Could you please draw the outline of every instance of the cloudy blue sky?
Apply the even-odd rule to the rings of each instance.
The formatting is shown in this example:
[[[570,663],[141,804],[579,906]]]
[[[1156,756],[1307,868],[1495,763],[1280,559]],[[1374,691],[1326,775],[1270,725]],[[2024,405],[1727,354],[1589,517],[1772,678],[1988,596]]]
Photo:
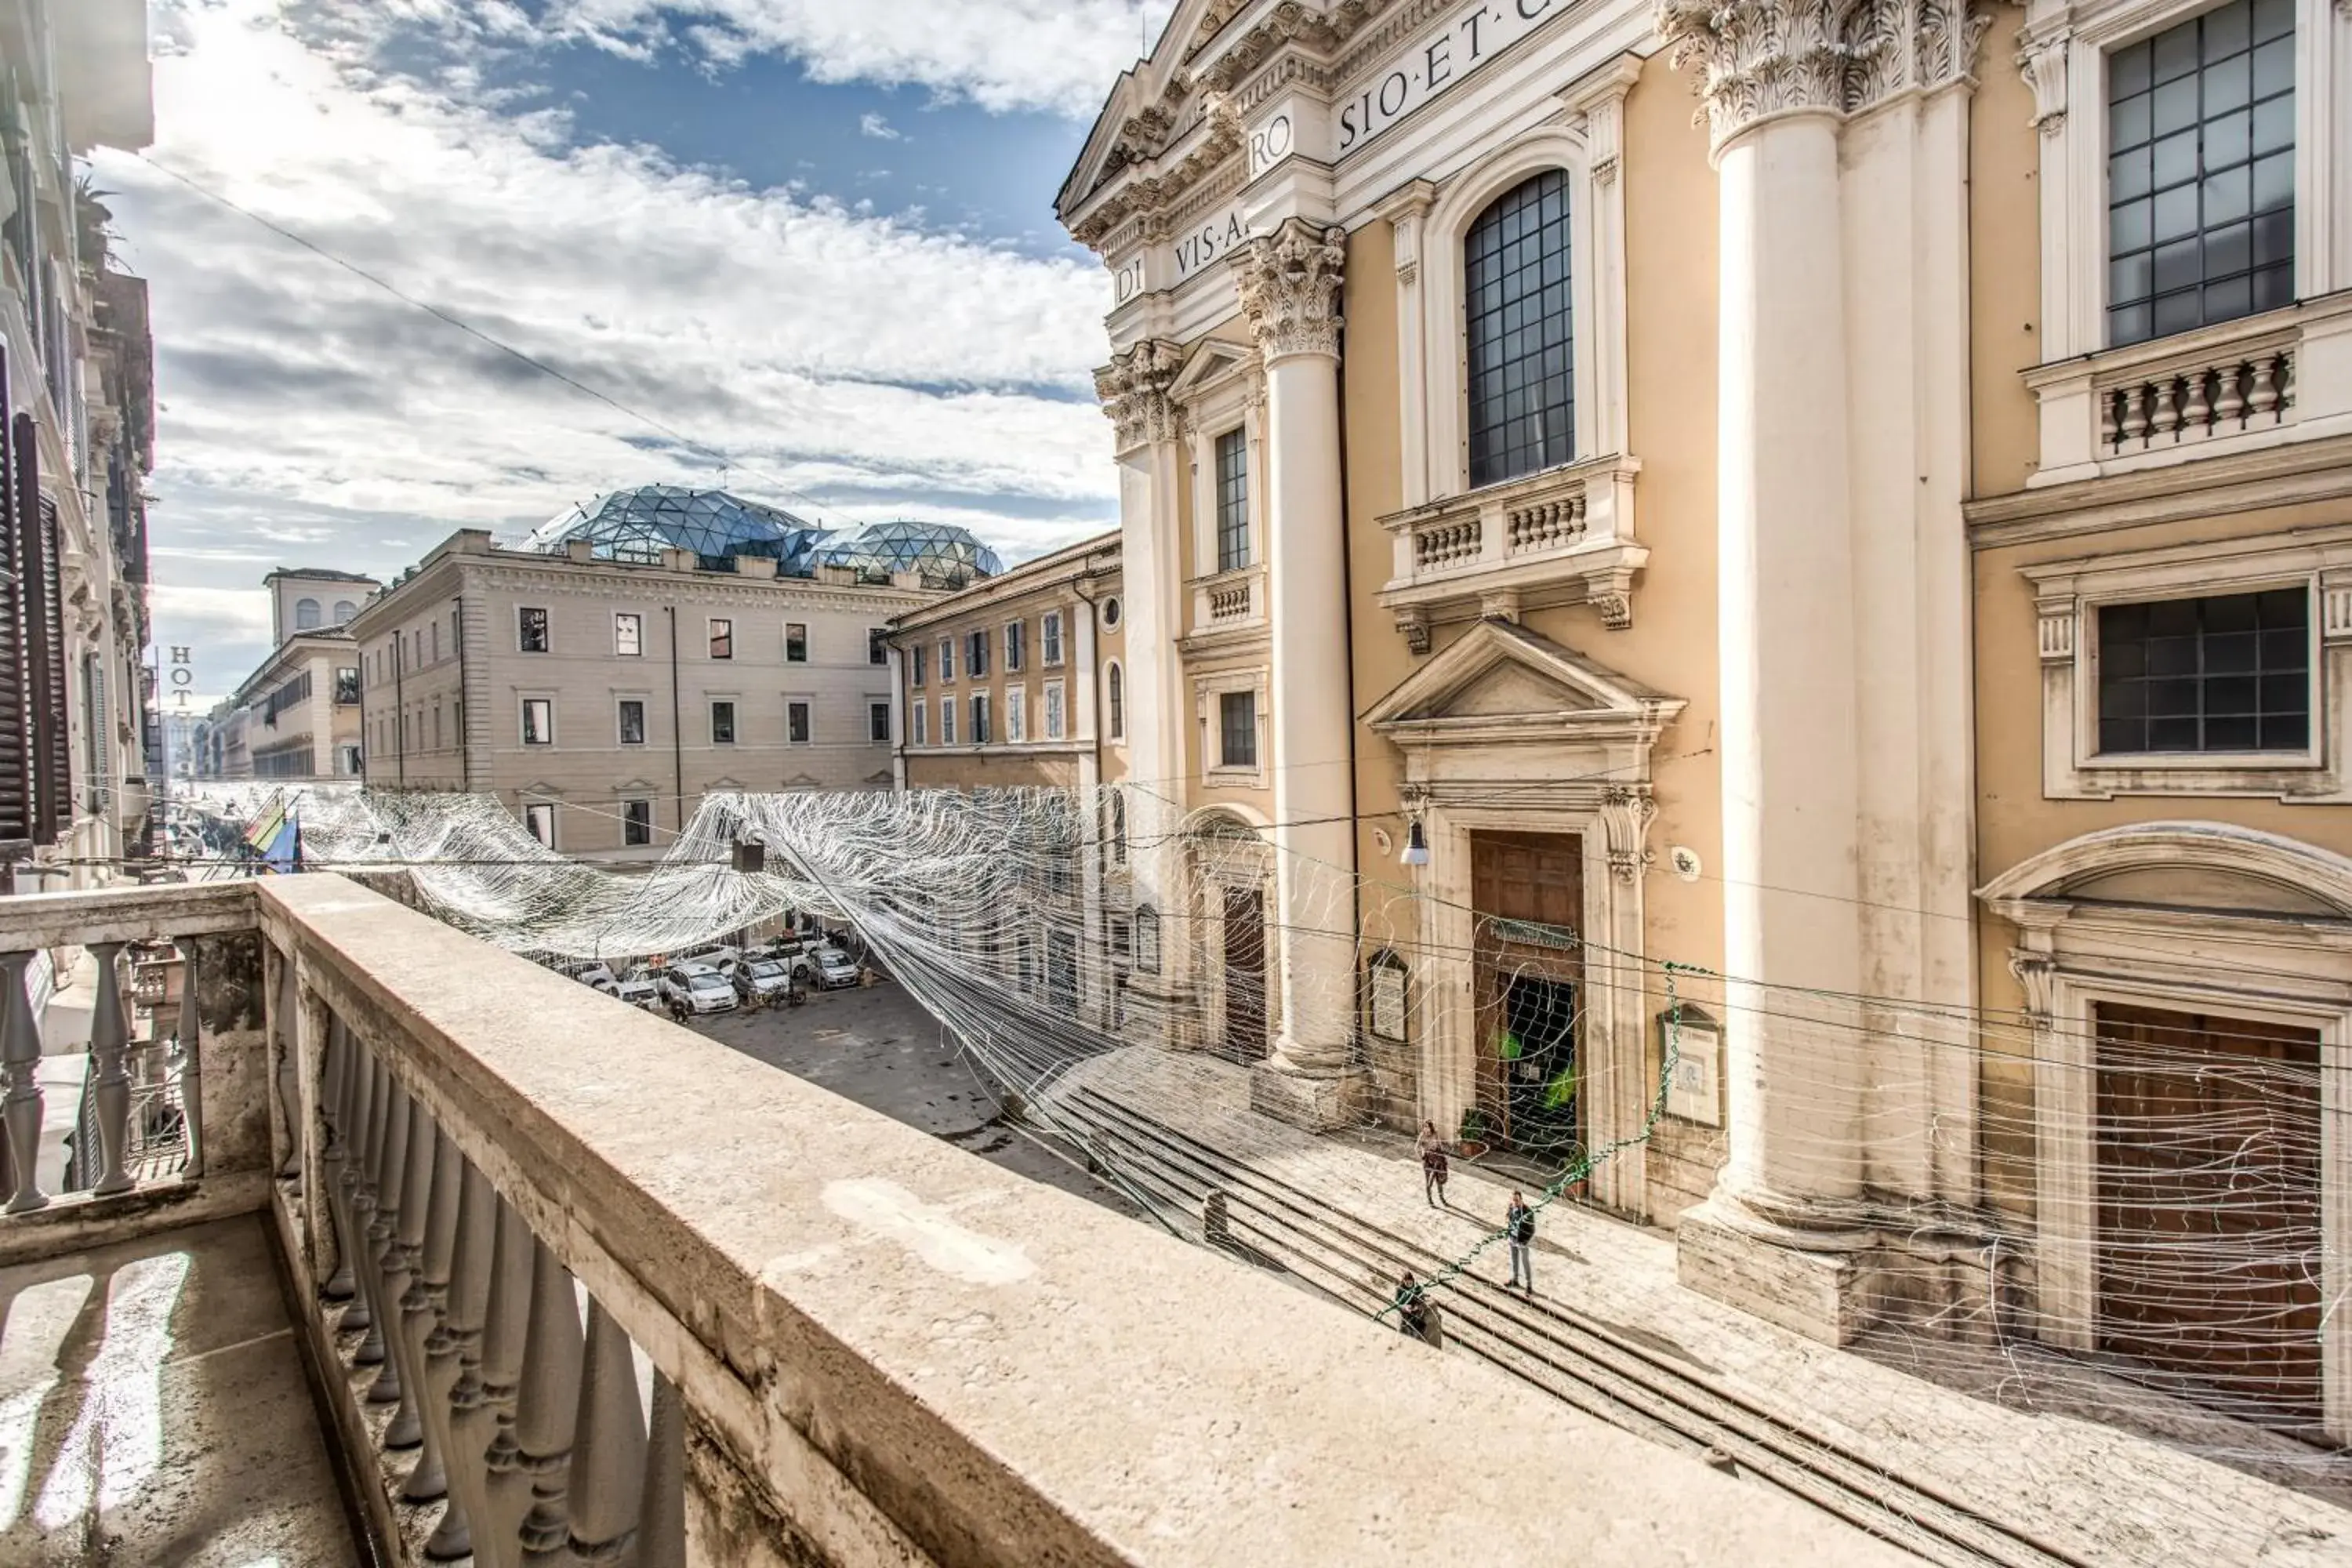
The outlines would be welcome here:
[[[94,171],[116,208],[119,254],[152,285],[161,412],[152,521],[158,642],[194,644],[203,694],[229,690],[266,651],[265,572],[283,563],[390,574],[457,526],[521,529],[604,489],[653,480],[719,484],[846,524],[906,514],[966,523],[1017,558],[1109,525],[1116,483],[1088,372],[1104,358],[1105,275],[1055,228],[1049,205],[1108,85],[1165,18],[1170,0],[154,0],[158,141],[143,159],[104,153]],[[592,386],[652,423],[581,395],[268,226],[272,225]]]

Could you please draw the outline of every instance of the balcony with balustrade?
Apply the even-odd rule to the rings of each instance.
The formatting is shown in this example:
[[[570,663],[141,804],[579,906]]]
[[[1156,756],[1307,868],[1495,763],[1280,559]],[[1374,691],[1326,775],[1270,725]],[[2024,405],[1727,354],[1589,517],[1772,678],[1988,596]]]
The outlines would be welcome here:
[[[2041,460],[2028,486],[2036,488],[2161,468],[2202,458],[2251,452],[2352,432],[2352,291],[2342,291],[2280,310],[2036,367],[2024,374],[2038,409]]]
[[[1428,652],[1432,625],[1492,616],[1516,620],[1523,611],[1571,604],[1590,604],[1612,630],[1632,626],[1633,581],[1649,556],[1634,534],[1633,493],[1639,461],[1621,455],[1609,454],[1384,516],[1378,521],[1393,539],[1393,573],[1378,595],[1414,654]]]
[[[0,900],[0,1562],[254,1563],[982,1564],[1430,1563],[1470,1540],[1494,1563],[1552,1560],[1563,1541],[1649,1561],[1903,1562],[1864,1534],[1650,1444],[1138,1223],[1038,1184],[499,951],[338,877],[310,876]],[[27,980],[41,953],[79,951],[91,991],[85,1088],[72,1107],[50,1104],[42,1026]]]

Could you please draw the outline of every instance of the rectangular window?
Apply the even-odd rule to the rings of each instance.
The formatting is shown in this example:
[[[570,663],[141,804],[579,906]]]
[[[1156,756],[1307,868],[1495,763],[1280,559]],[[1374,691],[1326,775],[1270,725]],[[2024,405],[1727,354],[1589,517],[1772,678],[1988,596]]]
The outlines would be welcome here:
[[[555,847],[555,805],[549,803],[530,803],[524,805],[524,819],[527,829],[534,839],[551,850]]]
[[[919,689],[926,684],[928,649],[920,644],[911,646],[908,650],[908,685]]]
[[[619,743],[625,747],[646,744],[646,702],[640,699],[620,700],[617,705],[617,731]]]
[[[942,696],[940,700],[940,742],[942,746],[950,746],[956,743],[955,702],[952,697]]]
[[[812,736],[811,703],[804,700],[794,700],[787,701],[787,741],[793,744],[805,744],[810,742]]]
[[[804,623],[786,623],[784,628],[784,656],[787,663],[805,664],[809,659],[808,628]]]
[[[1063,626],[1061,611],[1054,611],[1045,613],[1041,618],[1041,658],[1044,666],[1049,668],[1059,667],[1063,661]]]
[[[339,668],[335,672],[334,701],[339,707],[355,704],[361,700],[361,671],[357,667]]]
[[[1006,689],[1005,727],[1005,738],[1008,743],[1019,743],[1026,741],[1026,689],[1016,685]]]
[[[647,799],[632,799],[622,802],[625,847],[648,846],[652,841],[652,802]]]
[[[2102,753],[2183,753],[2301,752],[2309,745],[2311,713],[2309,595],[2297,587],[2210,597],[2100,606],[2098,614],[2099,732]]]
[[[638,613],[616,613],[614,616],[614,652],[617,657],[639,657],[642,653],[642,616]]]
[[[878,666],[887,664],[887,628],[870,627],[868,631],[868,651],[869,664]]]
[[[732,619],[713,617],[709,622],[709,657],[713,659],[731,659],[733,652]]]
[[[1250,541],[1248,521],[1247,451],[1245,431],[1238,427],[1217,437],[1214,452],[1217,560],[1218,572],[1235,571],[1250,565]]]
[[[908,710],[911,722],[909,743],[916,746],[923,746],[929,744],[928,723],[929,709],[928,703],[919,700],[910,703]]]
[[[1047,741],[1064,739],[1066,726],[1065,688],[1060,681],[1046,682],[1042,692],[1044,736]]]
[[[1223,692],[1219,699],[1220,739],[1220,766],[1230,768],[1255,768],[1257,758],[1257,743],[1255,695],[1254,691]]]
[[[966,670],[969,677],[976,679],[988,675],[990,639],[986,629],[977,629],[966,635]]]
[[[952,682],[956,679],[955,661],[955,643],[953,637],[940,639],[938,644],[940,679],[942,683]]]
[[[2233,0],[2108,56],[2108,341],[2112,346],[2134,343],[2287,305],[2294,300],[2294,0]]]
[[[1006,624],[1003,629],[1004,669],[1009,673],[1017,673],[1024,668],[1026,621],[1014,621]]]
[[[521,740],[525,745],[545,745],[552,743],[552,700],[544,698],[526,698],[521,700]]]
[[[890,741],[890,724],[891,704],[886,700],[869,701],[869,738],[871,744],[887,745]]]
[[[518,607],[518,647],[521,653],[545,653],[551,651],[549,611],[541,607]]]
[[[437,663],[441,657],[439,623],[436,618],[431,625],[431,644],[433,662]]]
[[[710,739],[714,745],[733,744],[736,739],[735,703],[730,700],[711,700],[709,708]]]
[[[436,700],[432,710],[433,721],[432,725],[434,750],[440,750],[443,744],[443,710],[440,703]]]
[[[989,693],[976,692],[971,695],[971,744],[984,745],[991,743],[991,706]]]

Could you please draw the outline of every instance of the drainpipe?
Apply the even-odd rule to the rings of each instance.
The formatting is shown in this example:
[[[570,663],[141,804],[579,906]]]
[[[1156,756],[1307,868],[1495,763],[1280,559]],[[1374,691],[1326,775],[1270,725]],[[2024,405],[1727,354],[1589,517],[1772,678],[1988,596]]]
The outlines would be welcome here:
[[[461,784],[467,793],[472,794],[475,775],[474,758],[467,731],[467,715],[474,706],[465,641],[464,601],[461,596],[453,603],[453,625],[460,669],[458,735],[461,755]]]
[[[679,836],[683,837],[686,825],[686,798],[683,786],[682,737],[682,702],[680,693],[679,656],[676,605],[665,605],[668,620],[673,703],[673,741],[674,777]]]
[[[405,752],[406,748],[404,668],[404,633],[395,626],[393,636],[393,650],[394,654],[395,692],[395,735],[397,782],[400,787],[405,788]]]

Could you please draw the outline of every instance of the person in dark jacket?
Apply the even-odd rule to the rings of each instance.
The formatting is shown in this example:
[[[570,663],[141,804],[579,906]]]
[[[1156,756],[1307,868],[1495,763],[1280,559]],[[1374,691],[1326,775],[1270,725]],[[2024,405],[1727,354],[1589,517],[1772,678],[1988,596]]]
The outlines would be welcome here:
[[[1427,1343],[1434,1343],[1431,1330],[1431,1307],[1425,1288],[1417,1282],[1413,1274],[1408,1270],[1401,1275],[1393,1298],[1401,1332]]]
[[[1531,1248],[1535,1232],[1534,1214],[1519,1192],[1514,1189],[1507,1210],[1505,1229],[1511,1268],[1511,1279],[1507,1287],[1522,1286],[1531,1295],[1533,1290]]]
[[[1445,1188],[1449,1169],[1444,1143],[1432,1121],[1426,1120],[1416,1142],[1424,1174],[1424,1196],[1431,1206],[1445,1206]]]

